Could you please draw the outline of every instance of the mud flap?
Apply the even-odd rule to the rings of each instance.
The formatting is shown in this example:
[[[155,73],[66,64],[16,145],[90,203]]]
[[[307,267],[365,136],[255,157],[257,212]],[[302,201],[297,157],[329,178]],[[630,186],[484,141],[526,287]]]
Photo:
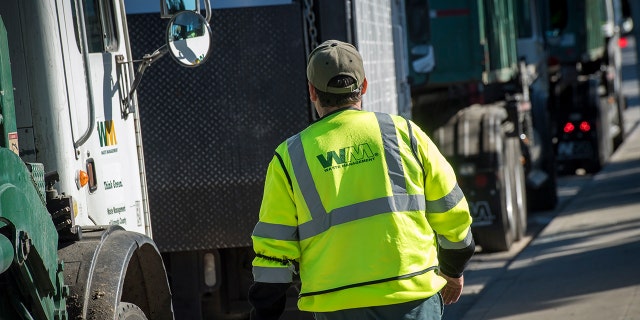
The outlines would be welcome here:
[[[160,254],[152,240],[144,235],[127,231],[118,226],[107,226],[83,230],[83,239],[65,246],[58,251],[61,258],[65,263],[65,280],[70,287],[70,296],[68,300],[69,317],[73,319],[82,317],[84,319],[115,319],[119,305],[123,302],[134,304],[142,310],[148,319],[173,319],[173,311],[169,286]]]

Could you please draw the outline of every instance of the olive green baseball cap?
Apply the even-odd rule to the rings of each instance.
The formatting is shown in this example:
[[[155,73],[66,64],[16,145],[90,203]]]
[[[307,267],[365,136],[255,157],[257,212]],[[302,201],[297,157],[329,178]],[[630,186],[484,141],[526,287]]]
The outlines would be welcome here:
[[[307,72],[307,77],[310,83],[320,91],[337,94],[351,93],[357,91],[363,83],[365,76],[362,58],[356,48],[351,44],[335,40],[329,40],[322,43],[311,52],[308,59]],[[340,75],[349,76],[355,79],[356,83],[344,88],[329,87],[328,84],[331,79]]]

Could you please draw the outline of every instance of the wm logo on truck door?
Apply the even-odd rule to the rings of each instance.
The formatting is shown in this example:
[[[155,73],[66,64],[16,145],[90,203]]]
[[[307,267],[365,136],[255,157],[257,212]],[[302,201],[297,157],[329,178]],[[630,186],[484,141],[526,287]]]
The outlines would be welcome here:
[[[99,136],[100,144],[101,147],[112,146],[117,144],[117,142],[114,121],[112,120],[108,120],[104,121],[99,121],[97,124],[97,128]]]
[[[338,167],[342,167],[361,163],[371,161],[374,159],[377,154],[374,154],[370,146],[366,142],[364,144],[342,148],[336,151],[332,150],[326,153],[326,157],[323,153],[316,156],[320,163],[326,171],[328,171]]]

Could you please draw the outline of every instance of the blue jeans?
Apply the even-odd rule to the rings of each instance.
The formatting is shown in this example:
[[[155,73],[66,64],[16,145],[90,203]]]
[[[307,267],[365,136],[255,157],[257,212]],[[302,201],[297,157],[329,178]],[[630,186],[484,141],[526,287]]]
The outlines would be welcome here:
[[[362,308],[348,309],[331,312],[318,312],[313,314],[316,320],[352,320],[356,319],[371,320],[441,320],[443,312],[444,306],[442,298],[439,293],[427,299],[412,301],[404,303],[391,305],[367,307]]]

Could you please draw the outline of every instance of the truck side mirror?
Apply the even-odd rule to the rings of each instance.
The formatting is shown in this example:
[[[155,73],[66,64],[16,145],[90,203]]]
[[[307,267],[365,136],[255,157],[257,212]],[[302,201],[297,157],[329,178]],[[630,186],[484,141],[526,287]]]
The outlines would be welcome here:
[[[180,64],[184,66],[193,67],[200,65],[208,58],[211,44],[211,30],[209,25],[203,16],[192,11],[183,11],[174,15],[168,24],[167,33],[167,46],[173,58]]]
[[[127,115],[132,112],[131,104],[132,96],[138,87],[146,69],[155,61],[170,52],[173,57],[180,65],[190,67],[195,67],[199,66],[205,62],[209,55],[211,43],[211,31],[207,19],[198,13],[191,11],[182,11],[172,16],[167,28],[166,37],[167,35],[166,44],[152,53],[144,55],[139,66],[128,94],[122,99],[121,110],[122,117],[126,119]],[[117,62],[122,64],[127,63],[132,63],[124,60]],[[210,9],[208,6],[207,12],[210,18]]]

